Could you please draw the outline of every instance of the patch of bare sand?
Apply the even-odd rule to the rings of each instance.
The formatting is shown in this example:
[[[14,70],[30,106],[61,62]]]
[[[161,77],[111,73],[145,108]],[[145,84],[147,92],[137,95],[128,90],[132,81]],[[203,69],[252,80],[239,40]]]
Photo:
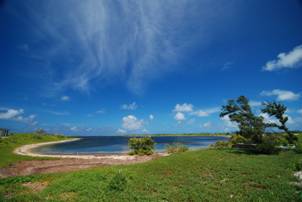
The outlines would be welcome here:
[[[95,167],[107,165],[125,165],[129,164],[146,162],[147,161],[158,158],[163,155],[157,154],[147,156],[131,156],[131,158],[127,160],[111,158],[110,156],[106,157],[107,156],[102,156],[102,158],[82,159],[71,158],[67,158],[55,160],[40,160],[22,161],[12,165],[8,167],[2,168],[0,170],[0,176],[4,177],[15,176],[22,176],[29,175],[37,173],[45,173],[66,172],[73,171],[82,169]]]
[[[33,192],[39,192],[46,188],[48,186],[48,182],[44,181],[46,182],[27,182],[22,184],[23,186],[28,188]]]

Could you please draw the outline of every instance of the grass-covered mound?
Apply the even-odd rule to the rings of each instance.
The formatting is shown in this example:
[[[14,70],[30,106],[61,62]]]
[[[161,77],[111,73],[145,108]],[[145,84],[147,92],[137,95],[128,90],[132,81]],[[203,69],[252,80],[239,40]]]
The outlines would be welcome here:
[[[66,139],[68,138],[63,136],[47,135],[27,134],[17,134],[4,138],[0,138],[0,167],[4,167],[22,160],[26,160],[37,159],[37,158],[30,157],[17,155],[13,153],[14,149],[18,147],[23,145],[37,143],[53,141],[57,141]]]
[[[290,182],[294,181],[293,173],[296,168],[296,164],[302,156],[293,152],[282,152],[277,155],[251,155],[239,153],[229,150],[218,150],[211,149],[207,150],[191,151],[185,153],[175,154],[142,164],[98,168],[68,173],[41,175],[30,177],[24,177],[10,178],[0,181],[0,200],[15,201],[298,201],[299,197],[299,192]],[[35,183],[47,184],[46,188],[41,191],[34,191],[29,188],[21,185],[28,182]]]

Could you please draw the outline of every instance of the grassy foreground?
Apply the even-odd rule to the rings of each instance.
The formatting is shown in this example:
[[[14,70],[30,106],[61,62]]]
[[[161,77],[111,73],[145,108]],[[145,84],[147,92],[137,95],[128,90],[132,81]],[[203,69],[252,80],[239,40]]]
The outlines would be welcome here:
[[[63,136],[45,135],[25,134],[15,134],[17,135],[13,135],[6,138],[0,138],[0,168],[6,166],[10,165],[10,164],[18,162],[18,161],[27,160],[38,159],[36,158],[30,157],[17,155],[13,153],[13,150],[18,147],[23,145],[37,143],[53,141],[57,141],[66,139],[68,138]]]
[[[91,169],[68,173],[52,174],[9,178],[0,180],[0,201],[119,201],[299,201],[301,194],[290,182],[295,181],[293,174],[297,162],[302,156],[291,152],[284,152],[277,155],[251,155],[239,153],[229,150],[219,150],[210,149],[206,150],[192,151],[179,154],[175,154],[145,163],[125,166],[115,166]],[[47,185],[45,189],[38,192],[22,185],[29,182]],[[11,154],[6,154],[9,158]]]

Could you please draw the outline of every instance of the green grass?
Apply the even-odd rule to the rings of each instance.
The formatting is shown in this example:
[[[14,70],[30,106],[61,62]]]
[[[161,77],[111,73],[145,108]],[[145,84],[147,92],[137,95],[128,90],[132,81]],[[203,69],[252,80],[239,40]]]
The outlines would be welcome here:
[[[299,201],[302,193],[289,183],[295,181],[293,174],[296,163],[301,159],[302,155],[291,152],[283,152],[278,155],[252,155],[236,152],[232,150],[222,150],[206,149],[208,150],[191,151],[177,154],[140,164],[124,166],[109,166],[74,172],[9,178],[0,180],[0,201],[108,201],[112,202],[117,201],[275,201]],[[40,192],[33,191],[21,185],[26,182],[47,182],[48,186]]]
[[[28,144],[45,142],[52,141],[56,141],[65,139],[67,138],[63,136],[45,135],[25,134],[15,134],[17,135],[13,135],[6,138],[1,138],[0,141],[0,168],[4,167],[22,160],[27,160],[38,159],[36,158],[30,157],[17,155],[13,153],[13,150],[18,147],[22,145]]]

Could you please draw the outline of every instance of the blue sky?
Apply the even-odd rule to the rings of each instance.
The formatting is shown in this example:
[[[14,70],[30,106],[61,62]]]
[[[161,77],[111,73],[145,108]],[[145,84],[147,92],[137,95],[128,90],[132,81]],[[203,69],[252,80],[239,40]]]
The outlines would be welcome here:
[[[135,133],[168,133],[233,131],[237,127],[226,119],[219,119],[219,108],[229,99],[244,95],[251,100],[255,113],[259,114],[260,102],[277,100],[288,106],[289,125],[291,129],[302,129],[302,91],[301,87],[302,63],[302,2],[297,0],[235,1],[186,0],[172,1],[151,0],[147,1],[82,1],[68,0],[64,1],[10,0],[0,4],[0,66],[1,70],[0,89],[0,127],[9,128],[13,131],[31,131],[41,127],[50,132],[81,135],[105,135]],[[266,121],[274,121],[266,117]]]

